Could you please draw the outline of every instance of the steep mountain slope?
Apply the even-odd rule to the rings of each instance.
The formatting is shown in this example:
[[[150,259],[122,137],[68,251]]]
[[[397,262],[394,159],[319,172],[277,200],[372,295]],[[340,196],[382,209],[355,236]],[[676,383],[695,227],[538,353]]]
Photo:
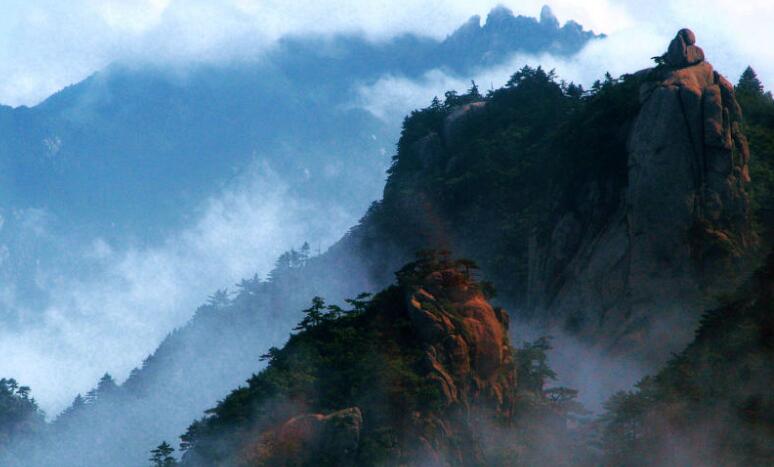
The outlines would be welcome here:
[[[477,260],[508,302],[529,307],[537,320],[576,335],[605,349],[643,353],[655,339],[662,343],[659,352],[647,351],[656,365],[688,342],[696,321],[706,304],[744,279],[757,242],[748,195],[750,153],[733,87],[702,58],[700,62],[663,65],[615,80],[609,78],[586,97],[576,87],[563,89],[541,70],[525,70],[515,75],[509,86],[484,98],[473,92],[418,112],[406,124],[382,203],[373,208],[364,225],[379,225],[379,235],[365,231],[360,245],[402,244],[410,250],[439,244]]]
[[[360,36],[286,37],[267,53],[238,61],[186,65],[119,63],[57,93],[37,106],[0,109],[0,325],[26,344],[3,369],[28,381],[32,378],[20,356],[24,350],[49,356],[44,346],[73,344],[78,350],[64,354],[69,366],[81,366],[82,371],[67,370],[64,384],[82,388],[83,380],[75,375],[109,369],[123,374],[140,355],[127,357],[124,350],[149,351],[170,327],[182,324],[205,296],[198,284],[221,287],[256,269],[264,274],[277,254],[307,239],[316,248],[333,243],[379,196],[392,149],[400,128],[400,118],[387,120],[364,110],[363,94],[386,77],[420,79],[430,70],[467,81],[479,68],[500,63],[515,52],[571,55],[597,36],[572,23],[561,27],[546,14],[543,21],[512,14],[503,8],[494,10],[483,25],[478,17],[443,41],[408,35],[377,43]],[[125,358],[108,360],[112,315],[130,320],[152,295],[146,283],[125,287],[167,270],[169,279],[155,282],[167,297],[183,296],[156,311],[153,319],[138,318],[138,338],[116,345]],[[250,237],[250,251],[231,261],[226,252],[225,237]],[[60,312],[76,318],[67,322],[78,339],[70,340],[55,321]],[[87,363],[88,346],[100,348],[101,363]],[[62,392],[53,391],[45,396],[46,404],[61,405]],[[188,266],[159,266],[157,259],[167,255],[170,263],[199,263]],[[50,335],[45,340],[25,337],[40,332]],[[209,271],[191,279],[184,271]],[[52,356],[49,361],[54,369],[64,366]],[[79,331],[85,328],[95,331],[88,338]],[[109,307],[104,297],[116,298]],[[186,283],[200,281],[186,290]]]

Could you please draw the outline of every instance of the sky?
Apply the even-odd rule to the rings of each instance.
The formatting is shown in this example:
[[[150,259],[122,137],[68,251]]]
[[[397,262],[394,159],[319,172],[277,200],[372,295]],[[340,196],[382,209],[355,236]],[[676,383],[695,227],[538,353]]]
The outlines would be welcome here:
[[[497,4],[502,4],[521,14],[536,16],[545,0],[401,0],[323,0],[313,1],[261,0],[24,0],[3,0],[0,13],[0,103],[8,105],[32,105],[65,86],[78,81],[114,61],[143,61],[185,64],[194,61],[208,62],[248,58],[256,59],[279,38],[288,34],[359,32],[377,41],[402,33],[410,32],[442,38],[474,13],[484,15]],[[767,0],[654,0],[647,2],[632,0],[555,0],[550,3],[561,22],[572,18],[587,27],[610,35],[609,44],[603,51],[607,68],[616,68],[616,63],[630,63],[644,51],[656,47],[650,41],[666,41],[679,27],[688,26],[694,29],[709,58],[727,74],[737,76],[746,64],[754,64],[769,87],[774,86],[774,48],[767,46],[774,42],[774,2]]]
[[[89,279],[42,271],[40,277],[57,299],[47,305],[40,326],[28,327],[23,334],[0,329],[0,355],[12,355],[0,364],[1,376],[12,375],[33,386],[34,395],[49,414],[56,413],[78,392],[86,392],[106,369],[121,379],[148,354],[169,331],[185,322],[208,293],[256,273],[266,274],[278,253],[309,238],[310,228],[326,227],[323,244],[328,246],[352,225],[352,214],[334,212],[323,220],[313,217],[318,207],[300,204],[287,196],[287,188],[269,167],[258,164],[206,202],[189,226],[155,246],[118,251],[99,237],[83,247],[83,262],[98,265],[105,274]],[[348,0],[342,1],[222,0],[3,0],[0,9],[0,104],[32,106],[66,86],[79,81],[114,62],[169,64],[183,67],[192,63],[259,59],[282,35],[360,33],[377,42],[401,33],[414,33],[442,38],[474,14],[483,15],[499,3],[519,14],[537,16],[545,0],[501,1],[443,0]],[[686,0],[641,2],[632,0],[557,0],[549,2],[561,23],[571,19],[610,37],[594,42],[570,59],[518,54],[502,65],[477,71],[474,77],[482,88],[502,86],[513,71],[527,64],[556,69],[561,78],[589,84],[607,71],[618,75],[652,65],[650,57],[662,53],[678,28],[692,27],[709,60],[734,82],[747,64],[753,65],[768,88],[774,86],[774,27],[774,3],[769,0]],[[427,104],[432,97],[450,89],[466,90],[470,77],[451,76],[437,69],[415,79],[390,74],[355,88],[351,105],[359,106],[387,122],[398,122],[407,111]],[[31,221],[30,226],[39,236],[46,226]],[[0,301],[13,302],[14,296],[0,291]]]

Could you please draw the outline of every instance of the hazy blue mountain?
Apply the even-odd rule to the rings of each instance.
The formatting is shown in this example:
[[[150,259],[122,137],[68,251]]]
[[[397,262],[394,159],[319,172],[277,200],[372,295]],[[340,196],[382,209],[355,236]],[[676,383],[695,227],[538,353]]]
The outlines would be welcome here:
[[[267,54],[238,62],[181,66],[115,64],[55,94],[34,107],[0,107],[0,215],[5,223],[0,231],[0,245],[4,245],[0,274],[14,288],[13,297],[24,303],[34,300],[44,303],[46,292],[34,278],[42,270],[94,272],[75,247],[101,238],[113,247],[154,245],[192,221],[203,202],[258,161],[264,162],[289,189],[288,195],[300,201],[313,200],[323,210],[336,210],[353,223],[378,196],[398,137],[400,120],[386,122],[355,105],[357,87],[372,84],[385,75],[413,78],[435,68],[466,79],[477,69],[498,63],[516,52],[573,54],[597,36],[571,21],[561,27],[547,8],[539,19],[515,15],[508,9],[499,6],[483,21],[476,15],[442,41],[407,34],[384,42],[372,42],[361,36],[286,37]],[[14,310],[0,304],[0,320],[16,319]],[[310,222],[310,239],[314,244],[324,234]]]
[[[184,70],[154,66],[131,67],[117,64],[65,89],[32,108],[0,108],[0,187],[4,206],[44,208],[74,224],[117,238],[133,233],[149,240],[184,221],[188,209],[256,158],[264,158],[303,196],[324,196],[358,214],[377,196],[395,139],[398,122],[385,123],[351,104],[354,84],[372,82],[386,73],[414,77],[436,67],[464,76],[477,67],[495,64],[517,51],[572,54],[595,36],[572,21],[561,28],[550,13],[541,20],[517,15],[502,7],[492,10],[482,27],[480,18],[475,16],[443,41],[408,35],[377,44],[358,36],[286,38],[266,57],[247,62],[218,65],[193,65]]]

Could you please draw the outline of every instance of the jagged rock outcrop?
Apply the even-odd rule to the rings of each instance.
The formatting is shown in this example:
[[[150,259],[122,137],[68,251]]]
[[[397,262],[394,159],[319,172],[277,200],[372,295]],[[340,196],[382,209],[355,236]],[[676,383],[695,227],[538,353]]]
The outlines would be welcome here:
[[[476,439],[480,430],[489,426],[496,417],[510,418],[514,402],[515,376],[508,336],[509,317],[505,310],[491,306],[477,287],[469,281],[467,274],[454,269],[433,272],[408,298],[408,314],[425,348],[423,362],[425,377],[432,381],[442,396],[442,410],[427,416],[419,423],[427,426],[419,431],[430,434],[419,437],[424,450],[421,457],[432,465],[476,465],[483,460],[482,448]],[[428,431],[429,426],[438,427]]]
[[[695,35],[690,29],[681,29],[676,36],[671,42],[666,53],[663,57],[665,61],[669,66],[678,68],[697,64],[704,61],[704,54],[702,49],[695,45],[696,40]]]
[[[513,404],[512,396],[515,388],[515,376],[508,336],[509,315],[502,308],[493,308],[484,297],[480,290],[470,283],[465,273],[452,269],[433,272],[408,299],[408,314],[425,348],[423,364],[426,377],[434,382],[442,397],[443,410],[424,421],[444,427],[441,432],[435,431],[433,439],[422,438],[422,444],[432,448],[424,456],[442,464],[450,462],[470,466],[481,460],[480,447],[475,440],[482,423],[489,423],[496,417],[510,418]],[[463,439],[465,448],[460,449],[449,443],[450,438]],[[451,459],[444,459],[443,453],[451,454]]]
[[[558,20],[554,14],[550,6],[544,5],[541,9],[539,20],[540,24],[553,28],[559,28],[560,25]]]
[[[512,366],[508,335],[509,315],[501,308],[492,308],[480,291],[470,286],[464,274],[454,269],[433,272],[426,282],[426,286],[419,289],[409,297],[408,309],[410,318],[425,346],[426,369],[430,378],[437,380],[447,406],[458,404],[469,407],[483,397],[488,398],[494,408],[502,408],[507,397],[508,389],[514,387],[513,373],[501,371]]]
[[[741,127],[741,110],[735,98],[733,86],[704,60],[703,51],[695,44],[695,34],[685,28],[678,33],[658,67],[639,72],[634,76],[641,80],[640,110],[628,134],[628,179],[617,208],[603,219],[594,218],[595,206],[600,204],[599,187],[591,186],[577,196],[583,209],[562,214],[547,242],[533,241],[530,263],[530,297],[535,308],[547,309],[554,322],[617,351],[638,351],[656,341],[661,347],[646,352],[658,363],[690,340],[699,313],[720,291],[732,289],[742,277],[739,269],[755,241],[750,225],[749,200],[747,195],[749,148]],[[603,227],[583,230],[582,225],[594,222]]]

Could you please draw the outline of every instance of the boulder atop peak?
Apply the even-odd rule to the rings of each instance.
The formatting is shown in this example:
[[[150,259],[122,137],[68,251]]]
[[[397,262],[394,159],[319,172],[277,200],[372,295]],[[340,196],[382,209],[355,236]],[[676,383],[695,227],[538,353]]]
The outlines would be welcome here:
[[[670,66],[677,68],[685,67],[697,64],[704,61],[704,53],[702,49],[696,45],[696,37],[693,31],[686,28],[679,30],[676,36],[671,42],[666,53],[663,56],[665,63]]]

